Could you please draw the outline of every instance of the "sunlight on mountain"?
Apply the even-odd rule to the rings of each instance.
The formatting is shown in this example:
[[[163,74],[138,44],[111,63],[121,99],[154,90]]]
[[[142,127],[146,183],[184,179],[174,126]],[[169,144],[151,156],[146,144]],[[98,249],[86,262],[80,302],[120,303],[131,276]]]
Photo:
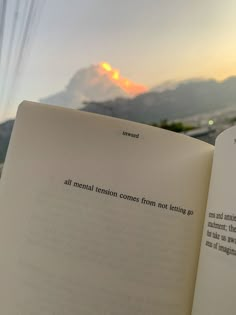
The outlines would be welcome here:
[[[99,72],[108,76],[112,81],[129,95],[132,96],[136,96],[136,95],[144,93],[148,91],[148,89],[146,86],[135,83],[125,78],[120,75],[120,71],[117,69],[112,68],[112,67],[109,63],[105,62],[101,62],[99,65]]]

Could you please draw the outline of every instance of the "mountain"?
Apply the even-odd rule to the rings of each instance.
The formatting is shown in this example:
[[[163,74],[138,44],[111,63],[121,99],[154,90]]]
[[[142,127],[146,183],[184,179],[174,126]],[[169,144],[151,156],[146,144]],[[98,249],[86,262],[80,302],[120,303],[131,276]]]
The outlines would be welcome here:
[[[168,90],[173,90],[177,88],[177,87],[180,83],[180,82],[173,80],[167,80],[169,81],[164,81],[164,82],[158,85],[151,88],[150,92],[162,92]]]
[[[79,70],[72,78],[64,90],[58,93],[39,100],[44,103],[58,105],[67,107],[69,106],[73,108],[79,108],[83,106],[83,102],[88,101],[103,101],[120,97],[133,97],[139,94],[146,92],[148,89],[144,86],[133,82],[121,76],[119,70],[112,68],[110,64],[104,62],[97,65],[93,65],[87,68]]]
[[[182,82],[174,89],[167,90],[160,92],[153,92],[153,91],[142,94],[132,99],[119,99],[103,102],[87,102],[83,110],[136,121],[141,122],[157,122],[164,119],[176,119],[198,114],[236,105],[236,77],[231,77],[221,82],[214,80],[193,80]]]
[[[4,162],[10,138],[14,122],[14,120],[10,120],[5,122],[1,124],[0,125],[0,164]]]
[[[175,89],[167,90],[160,92],[153,92],[144,93],[133,98],[119,98],[103,102],[87,102],[82,110],[116,117],[146,123],[157,122],[164,119],[172,120],[173,119],[179,119],[196,114],[200,114],[213,111],[227,107],[236,106],[236,77],[231,77],[221,82],[214,80],[190,80],[180,83]],[[0,124],[0,164],[4,161],[14,121],[12,120],[4,123]],[[70,104],[70,100],[65,98],[66,105]],[[70,88],[75,91],[76,89],[71,86]],[[75,106],[74,102],[72,105]]]
[[[169,80],[165,81],[162,83],[158,85],[151,88],[150,92],[162,92],[168,90],[174,90],[180,85],[186,84],[194,82],[206,81],[199,78],[191,78],[193,79],[181,80],[180,81],[174,80]]]

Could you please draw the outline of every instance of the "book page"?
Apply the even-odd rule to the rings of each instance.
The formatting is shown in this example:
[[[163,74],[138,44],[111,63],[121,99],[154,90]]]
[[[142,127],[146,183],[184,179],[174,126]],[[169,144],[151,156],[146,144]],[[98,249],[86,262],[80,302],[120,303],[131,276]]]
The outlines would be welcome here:
[[[194,300],[193,315],[235,315],[236,303],[235,295],[236,287],[236,276],[235,272],[236,260],[236,192],[235,188],[236,168],[236,127],[232,127],[224,132],[217,138],[213,164],[209,195],[205,220],[199,265],[195,295]]]
[[[152,127],[93,114],[26,102],[20,106],[1,180],[0,199],[1,218],[0,223],[0,248],[2,253],[0,263],[0,314],[15,315],[39,315],[43,314],[70,315],[152,315],[187,315],[191,313],[193,293],[212,161],[213,147],[205,143],[177,134]]]

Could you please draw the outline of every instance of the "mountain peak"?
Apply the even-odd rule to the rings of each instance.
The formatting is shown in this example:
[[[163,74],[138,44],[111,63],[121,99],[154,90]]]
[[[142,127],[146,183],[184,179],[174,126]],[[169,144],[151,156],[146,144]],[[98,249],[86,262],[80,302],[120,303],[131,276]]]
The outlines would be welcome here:
[[[144,93],[148,91],[148,88],[146,86],[135,83],[128,79],[121,76],[119,70],[112,67],[109,63],[105,62],[101,62],[98,66],[98,69],[99,73],[107,75],[112,82],[118,86],[126,93],[130,96],[136,96],[140,94]]]
[[[120,75],[120,70],[113,68],[108,62],[100,62],[102,63],[78,70],[69,82],[65,89],[58,93],[42,99],[40,101],[45,103],[66,106],[70,106],[76,108],[82,107],[85,101],[104,101],[121,97],[134,97],[148,91],[147,87],[133,82],[130,80]]]

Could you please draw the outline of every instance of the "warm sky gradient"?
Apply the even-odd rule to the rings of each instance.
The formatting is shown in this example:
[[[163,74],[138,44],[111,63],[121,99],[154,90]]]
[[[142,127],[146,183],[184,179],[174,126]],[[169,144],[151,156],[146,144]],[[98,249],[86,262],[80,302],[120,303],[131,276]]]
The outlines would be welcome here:
[[[47,0],[42,11],[41,19],[32,41],[30,56],[26,60],[18,91],[15,98],[16,103],[23,99],[37,100],[48,95],[62,90],[74,73],[80,68],[106,61],[116,68],[120,69],[122,75],[136,82],[152,87],[166,80],[199,77],[210,77],[221,79],[236,73],[236,0],[114,0]]]

